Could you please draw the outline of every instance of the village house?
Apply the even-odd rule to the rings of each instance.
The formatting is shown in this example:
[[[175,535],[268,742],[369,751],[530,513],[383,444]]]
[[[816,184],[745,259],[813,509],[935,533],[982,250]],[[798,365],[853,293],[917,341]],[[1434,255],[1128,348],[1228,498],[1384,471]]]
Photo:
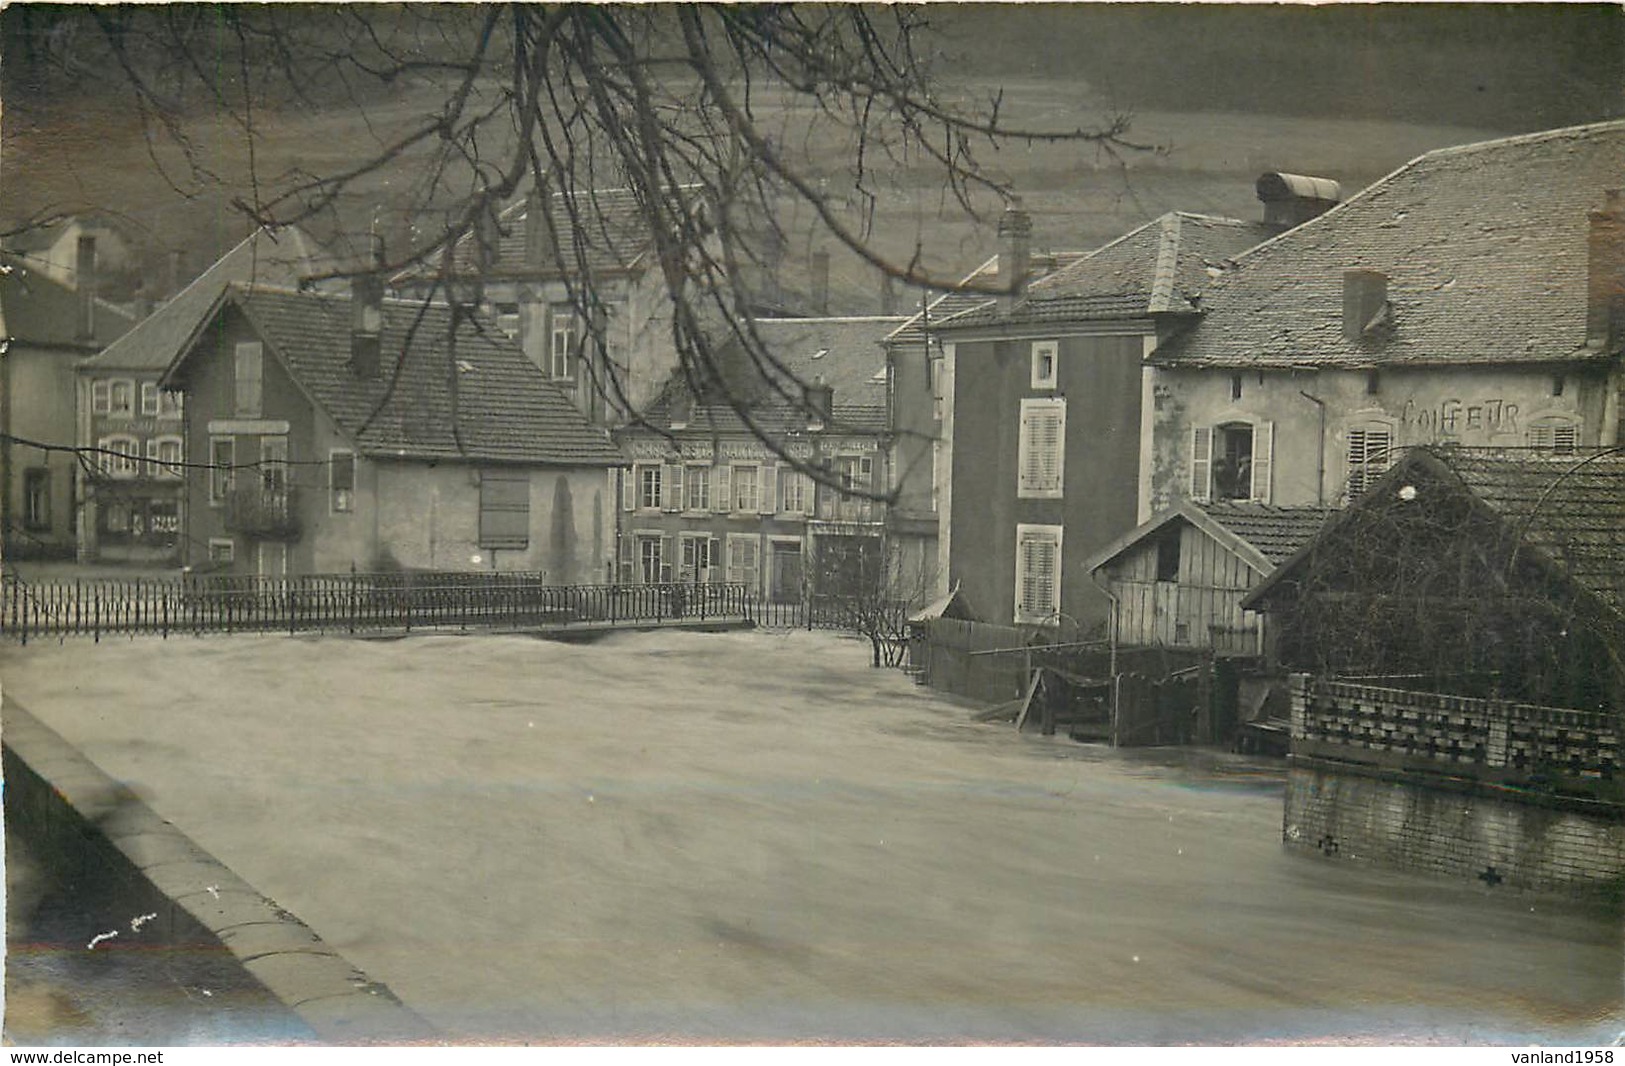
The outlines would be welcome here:
[[[185,393],[186,453],[207,467],[186,480],[186,562],[195,567],[274,577],[286,574],[403,569],[540,572],[553,585],[602,582],[612,557],[613,493],[620,452],[510,340],[492,326],[437,303],[385,300],[378,279],[357,277],[353,297],[232,283],[159,382]]]
[[[179,563],[183,555],[185,447],[181,394],[159,387],[160,376],[198,333],[228,284],[249,283],[295,286],[338,265],[296,226],[276,231],[257,230],[97,356],[79,363],[77,441],[82,448],[94,449],[95,462],[77,465],[75,474],[83,511],[78,528],[78,558],[84,562]]]
[[[672,336],[672,303],[634,190],[621,188],[529,195],[459,241],[453,261],[453,284],[459,288],[459,299],[471,299],[595,425],[618,426],[653,401],[678,359]],[[403,296],[445,299],[430,268],[422,268],[398,275],[390,284]],[[586,280],[591,280],[600,318],[590,329],[580,310]]]
[[[77,243],[78,265],[73,276],[86,283],[70,287],[35,268],[32,259],[0,252],[0,432],[0,539],[8,559],[39,557],[72,558],[81,515],[77,485],[75,365],[124,334],[135,322],[134,316],[96,296],[96,238],[85,234]],[[138,417],[140,397],[132,386],[118,397],[127,418]]]
[[[1560,452],[1618,443],[1625,208],[1616,192],[1625,180],[1625,122],[1614,121],[1433,151],[1410,162],[1332,210],[1233,258],[1203,290],[1200,318],[1147,356],[1153,378],[1145,468],[1151,507],[1165,509],[1179,500],[1253,500],[1281,505],[1336,505],[1360,494],[1407,446],[1439,444],[1534,448]]]
[[[617,434],[633,464],[622,473],[619,578],[626,583],[738,583],[773,603],[797,603],[820,594],[820,574],[838,583],[842,565],[874,560],[885,550],[886,510],[883,500],[889,483],[886,366],[881,340],[903,320],[897,317],[759,319],[752,327],[774,365],[763,373],[733,338],[718,355],[724,381],[694,383],[677,373],[639,421]]]
[[[931,575],[930,584],[938,595],[945,593],[939,554],[939,473],[946,444],[942,433],[945,408],[943,343],[935,328],[938,323],[987,302],[987,291],[998,284],[1000,258],[994,255],[961,281],[961,289],[924,297],[921,308],[886,337],[888,423],[891,430],[891,503],[887,512],[888,534],[896,548],[901,567],[906,571]],[[1085,253],[1033,250],[1029,257],[1029,278],[1043,277],[1082,258]]]
[[[1151,515],[1142,455],[1148,450],[1151,400],[1145,361],[1157,346],[1202,313],[1201,293],[1223,263],[1291,222],[1253,223],[1179,212],[1168,213],[1025,288],[1019,283],[1028,276],[1030,220],[1014,209],[1002,220],[999,287],[1015,290],[941,321],[943,406],[937,472],[939,554],[944,581],[958,584],[971,608],[983,621],[1088,629],[1104,624],[1110,606],[1084,565],[1094,553]],[[1332,183],[1313,183],[1315,197],[1336,197]]]
[[[94,285],[99,297],[134,311],[129,304],[152,291],[150,281],[142,276],[141,240],[129,224],[109,215],[93,214],[63,217],[44,225],[30,228],[8,238],[7,249],[30,270],[71,289],[86,288],[84,278]],[[82,273],[86,240],[94,250],[93,275]]]

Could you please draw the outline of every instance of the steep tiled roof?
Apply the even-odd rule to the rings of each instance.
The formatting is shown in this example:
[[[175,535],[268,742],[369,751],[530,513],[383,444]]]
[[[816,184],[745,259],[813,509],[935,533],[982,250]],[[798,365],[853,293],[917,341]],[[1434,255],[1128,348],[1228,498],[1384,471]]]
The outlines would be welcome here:
[[[1398,169],[1338,207],[1236,258],[1236,265],[1208,286],[1201,303],[1206,315],[1194,329],[1160,348],[1157,360],[1187,365],[1371,365],[1431,363],[1505,363],[1579,359],[1607,354],[1585,348],[1589,211],[1602,206],[1605,191],[1625,183],[1625,121],[1612,121],[1430,152]],[[1343,272],[1358,268],[1386,274],[1390,323],[1362,341],[1345,340],[1342,329]]]
[[[1554,560],[1580,585],[1618,608],[1625,607],[1625,455],[1549,458],[1465,449],[1440,451],[1435,454],[1478,497],[1513,525],[1524,541]]]
[[[1500,519],[1514,544],[1547,561],[1578,586],[1617,611],[1625,610],[1625,455],[1606,451],[1583,455],[1554,456],[1526,449],[1410,448],[1401,460],[1347,509],[1335,513],[1325,526],[1330,536],[1365,510],[1396,494],[1400,500],[1415,498],[1416,485],[1458,485]],[[1273,588],[1306,562],[1312,551],[1307,540],[1296,556],[1249,593],[1244,607],[1267,601]]]
[[[1267,574],[1293,554],[1322,528],[1331,511],[1318,507],[1282,507],[1253,503],[1219,502],[1204,504],[1182,501],[1174,507],[1161,513],[1115,540],[1089,557],[1084,565],[1091,571],[1099,570],[1147,538],[1173,523],[1184,522],[1196,527],[1260,573]]]
[[[83,337],[80,332],[81,298],[77,291],[32,268],[22,259],[0,252],[0,333],[0,337],[22,343],[53,347],[76,347],[89,351],[112,342],[132,328],[136,317],[115,305],[100,300],[96,301],[92,327],[95,337]]]
[[[954,317],[990,303],[992,299],[986,292],[945,292],[927,303],[925,312],[916,312],[884,340],[889,347],[920,343],[926,326],[933,327]],[[1089,253],[1064,251],[1033,253],[1032,268],[1035,277],[1042,278],[1062,270],[1087,257]],[[960,284],[989,286],[996,283],[998,268],[998,256],[989,259],[961,280]]]
[[[530,200],[520,200],[500,212],[495,230],[495,243],[482,270],[480,262],[480,243],[476,234],[465,235],[456,246],[454,261],[457,272],[467,274],[481,273],[491,277],[517,276],[534,277],[561,274],[560,261],[565,265],[562,273],[579,274],[583,264],[589,272],[600,274],[636,270],[645,265],[653,242],[635,190],[623,189],[585,189],[570,193],[554,193],[549,197],[552,225],[558,244],[556,254],[545,231],[537,235],[539,242],[533,255],[528,252],[532,239],[527,235]],[[690,194],[701,186],[684,186],[680,191]]]
[[[1198,505],[1210,517],[1255,548],[1273,564],[1279,565],[1310,540],[1324,525],[1330,509],[1315,507],[1281,507],[1256,503],[1212,502]]]
[[[566,465],[617,465],[622,457],[605,432],[591,424],[509,338],[493,327],[466,320],[456,336],[456,415],[454,419],[448,346],[449,308],[415,301],[384,301],[381,366],[377,378],[359,379],[350,367],[352,310],[349,297],[234,285],[228,299],[243,309],[269,347],[306,392],[367,455]]]
[[[97,356],[80,364],[84,369],[163,370],[171,364],[200,329],[230,284],[258,284],[294,287],[304,279],[336,269],[339,263],[296,226],[277,230],[261,229],[250,235],[119,340]]]
[[[984,302],[952,319],[947,328],[1060,321],[1141,318],[1160,313],[1195,313],[1202,294],[1222,265],[1277,231],[1263,224],[1182,212],[1170,212],[1107,244],[1060,271],[1032,283],[1025,297],[1007,313],[1000,313],[995,302]]]
[[[778,365],[761,369],[747,362],[736,374],[745,378],[735,389],[736,394],[754,393],[758,399],[750,405],[750,416],[760,430],[774,435],[805,429],[804,410],[791,400],[800,394],[800,384],[821,381],[833,389],[833,412],[829,432],[883,433],[887,425],[887,396],[882,341],[904,321],[900,316],[793,319],[763,319],[755,322],[756,334]],[[739,412],[724,400],[702,398],[691,410],[687,426],[697,432],[741,433],[749,430]],[[670,388],[644,415],[649,424],[664,429],[670,426]],[[782,393],[762,380],[768,374],[784,388]],[[737,366],[740,346],[737,341],[731,345]]]

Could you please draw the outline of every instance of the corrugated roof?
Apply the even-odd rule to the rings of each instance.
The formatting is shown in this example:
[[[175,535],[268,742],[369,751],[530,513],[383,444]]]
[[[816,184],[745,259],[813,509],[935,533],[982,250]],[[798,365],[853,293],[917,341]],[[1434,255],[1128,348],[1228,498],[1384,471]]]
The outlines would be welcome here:
[[[1625,184],[1625,121],[1612,121],[1434,151],[1412,161],[1328,212],[1238,257],[1235,267],[1214,280],[1202,297],[1203,319],[1194,329],[1160,348],[1155,361],[1181,365],[1265,366],[1460,363],[1492,364],[1596,358],[1607,354],[1585,348],[1589,211],[1602,206],[1605,191]],[[1342,333],[1343,274],[1354,268],[1385,274],[1392,318],[1389,327],[1362,341],[1346,340]]]
[[[0,335],[18,343],[54,347],[80,348],[89,351],[111,343],[131,329],[137,319],[130,312],[105,301],[97,300],[92,326],[93,337],[82,337],[80,331],[81,297],[78,291],[51,278],[19,257],[0,252]]]
[[[381,368],[377,378],[359,379],[350,367],[352,310],[349,296],[232,285],[228,300],[243,309],[257,330],[303,389],[367,455],[565,465],[619,465],[623,457],[604,431],[590,423],[511,340],[493,326],[464,319],[456,343],[456,418],[453,414],[448,307],[415,301],[384,301]]]
[[[1138,318],[1164,313],[1194,313],[1200,309],[1199,300],[1222,266],[1244,251],[1267,239],[1276,229],[1260,223],[1182,212],[1169,212],[1116,239],[1052,275],[1032,283],[1025,297],[1007,313],[1000,313],[995,303],[985,303],[955,317],[945,328],[1063,321]]]
[[[99,355],[80,364],[82,368],[163,371],[176,360],[207,319],[229,285],[254,284],[295,287],[305,279],[337,269],[340,264],[297,226],[288,226],[277,230],[261,229],[247,237],[133,329]]]

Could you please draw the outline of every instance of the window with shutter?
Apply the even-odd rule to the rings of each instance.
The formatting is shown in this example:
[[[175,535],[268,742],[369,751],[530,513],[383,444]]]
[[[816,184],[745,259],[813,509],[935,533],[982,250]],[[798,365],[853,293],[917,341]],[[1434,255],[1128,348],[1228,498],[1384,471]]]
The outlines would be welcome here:
[[[105,415],[110,414],[111,406],[111,382],[107,380],[97,380],[92,383],[92,414]]]
[[[508,471],[486,471],[481,474],[479,492],[479,543],[482,547],[496,549],[521,549],[528,546],[530,518],[530,481],[528,473]]]
[[[1251,452],[1249,499],[1256,502],[1270,503],[1273,459],[1273,421],[1260,421],[1254,425]]]
[[[757,504],[754,509],[763,514],[773,514],[776,509],[776,503],[773,491],[776,481],[777,469],[775,464],[765,462],[759,469],[757,480]]]
[[[1060,608],[1061,554],[1063,526],[1019,524],[1017,529],[1014,620],[1019,623],[1058,624]]]
[[[759,538],[754,534],[730,534],[727,538],[727,579],[729,583],[744,584],[751,593],[755,593],[759,588],[760,567]]]
[[[709,510],[711,505],[710,490],[710,468],[706,466],[687,466],[684,473],[685,497],[684,509],[690,511],[700,511]]]
[[[1063,493],[1066,400],[1061,398],[1038,398],[1021,400],[1020,437],[1018,451],[1018,498],[1060,498]]]
[[[675,464],[664,466],[662,481],[661,508],[668,512],[681,510],[683,489],[682,481],[683,467]]]
[[[743,512],[754,512],[758,510],[758,467],[754,465],[737,465],[732,469],[733,491],[733,510]]]
[[[239,342],[235,347],[235,375],[234,388],[235,414],[239,417],[258,417],[262,414],[263,344],[256,342]]]
[[[1363,494],[1392,464],[1392,428],[1383,423],[1368,423],[1348,429],[1346,438],[1347,497],[1353,499]]]
[[[1199,502],[1207,502],[1211,497],[1212,440],[1213,432],[1211,427],[1199,426],[1192,428],[1189,495],[1192,500]]]
[[[621,485],[622,509],[628,511],[635,510],[637,505],[638,478],[640,467],[635,464],[620,471]]]
[[[645,509],[659,509],[662,502],[662,467],[657,464],[645,464],[637,466],[638,480],[638,507]]]
[[[1573,454],[1578,444],[1578,426],[1574,420],[1559,416],[1550,416],[1537,419],[1531,422],[1526,432],[1527,442],[1530,447],[1546,450],[1556,454]]]

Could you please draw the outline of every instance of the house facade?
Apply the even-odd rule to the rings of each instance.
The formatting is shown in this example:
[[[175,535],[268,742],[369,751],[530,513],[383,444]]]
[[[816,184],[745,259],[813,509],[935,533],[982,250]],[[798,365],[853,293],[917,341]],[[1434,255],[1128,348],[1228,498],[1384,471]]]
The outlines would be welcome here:
[[[763,346],[772,354],[779,378],[764,381],[742,369],[728,387],[695,390],[678,375],[638,423],[617,434],[632,463],[622,476],[617,574],[623,583],[740,583],[771,602],[793,603],[836,590],[847,567],[857,568],[888,550],[885,496],[891,478],[883,338],[903,320],[897,317],[762,319],[753,326]],[[903,569],[898,579],[911,587],[920,576]],[[803,402],[792,402],[804,383],[813,383]]]
[[[1172,212],[1013,294],[986,301],[941,322],[943,412],[938,472],[939,554],[945,581],[959,584],[971,608],[985,621],[1090,629],[1106,622],[1110,603],[1089,576],[1088,558],[1151,515],[1144,460],[1152,418],[1146,360],[1161,342],[1199,314],[1200,292],[1219,263],[1265,238],[1275,226]],[[1000,288],[1012,288],[1027,275],[1026,219],[1011,212],[1000,227],[1011,268],[1000,267]]]
[[[222,294],[198,335],[165,373],[162,384],[186,393],[185,445],[195,467],[186,484],[185,559],[190,566],[271,577],[307,573],[409,569],[446,571],[501,570],[540,572],[555,585],[603,582],[612,556],[614,474],[622,456],[603,430],[593,426],[515,345],[489,326],[460,316],[455,331],[449,307],[381,299],[381,286],[363,277],[354,297],[233,284]]]
[[[1625,216],[1617,191],[1625,178],[1625,122],[1609,122],[1436,151],[1414,160],[1335,209],[1241,255],[1219,272],[1203,294],[1201,319],[1154,352],[1148,481],[1153,509],[1171,506],[1178,500],[1254,500],[1282,505],[1337,505],[1359,495],[1406,447],[1441,445],[1570,451],[1619,442],[1620,365]]]
[[[3,253],[0,257],[0,422],[7,436],[0,440],[0,535],[6,558],[72,558],[82,519],[78,456],[75,364],[116,340],[135,324],[132,315],[97,298],[94,286],[82,289],[67,286],[32,267],[31,260]],[[128,424],[140,418],[142,395],[132,382],[120,397]],[[87,256],[78,273],[94,278],[94,243],[82,246]]]
[[[493,223],[480,227],[457,244],[452,282],[478,302],[484,315],[519,345],[531,362],[597,426],[618,426],[653,401],[678,360],[672,337],[672,302],[634,191],[623,188],[545,194],[535,193],[503,210]],[[422,271],[393,278],[392,287],[405,296],[445,296]],[[590,278],[597,304],[592,323],[583,318],[584,286]]]
[[[77,554],[81,562],[180,563],[184,555],[186,447],[182,395],[158,385],[164,372],[201,328],[230,283],[294,284],[336,266],[333,260],[296,226],[253,233],[136,326],[96,356],[81,362],[78,368],[78,443],[97,458],[93,463],[81,464],[75,472],[84,514],[78,528]]]

